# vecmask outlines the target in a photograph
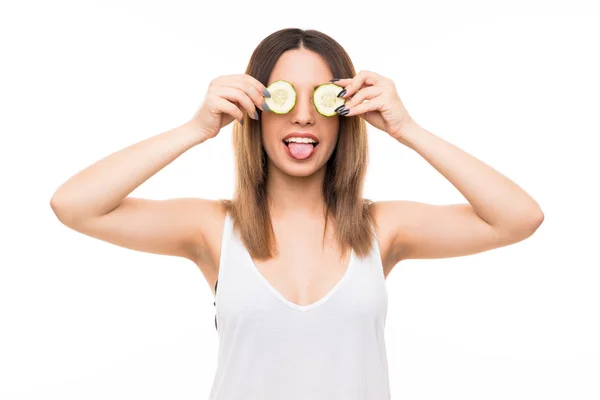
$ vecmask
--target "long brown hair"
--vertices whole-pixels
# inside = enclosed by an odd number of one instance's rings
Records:
[[[359,116],[340,117],[338,141],[336,147],[327,163],[323,186],[326,211],[324,237],[330,217],[335,223],[335,236],[343,256],[350,245],[358,257],[365,257],[371,249],[374,233],[370,226],[375,223],[371,210],[372,200],[360,198],[368,160],[368,141],[365,121]],[[252,257],[258,259],[269,259],[278,251],[271,221],[267,185],[267,155],[263,148],[259,120],[251,119],[245,112],[244,124],[235,123],[233,127],[233,144],[237,169],[237,183],[233,200],[220,199],[219,203],[229,212],[234,226]],[[345,78],[354,77],[356,73],[350,57],[339,43],[327,35],[316,30],[304,30],[296,28],[287,28],[275,32],[264,38],[253,52],[245,73],[255,78],[265,86],[278,59],[286,51],[303,47],[319,54],[329,66],[334,77]]]

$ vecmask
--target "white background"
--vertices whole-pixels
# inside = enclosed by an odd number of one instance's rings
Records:
[[[600,399],[600,263],[598,259],[598,144],[600,107],[599,14],[583,2],[534,1],[290,2],[110,1],[3,2],[0,11],[1,212],[0,295],[0,399],[207,399],[215,370],[218,342],[211,289],[197,267],[188,260],[131,251],[82,235],[62,225],[50,209],[51,194],[68,178],[105,155],[186,122],[199,106],[210,80],[221,74],[242,73],[255,46],[267,35],[286,26],[321,30],[338,40],[350,54],[357,70],[368,69],[392,78],[407,109],[420,125],[479,158],[515,181],[540,202],[546,221],[532,237],[518,244],[467,257],[431,260],[408,260],[397,265],[388,278],[389,306],[386,334],[393,400],[456,399]],[[364,196],[375,200],[406,199],[439,204],[465,202],[464,197],[419,155],[369,125],[370,161]],[[135,190],[131,195],[156,199],[178,197],[231,198],[234,186],[230,124],[215,138],[193,148]]]

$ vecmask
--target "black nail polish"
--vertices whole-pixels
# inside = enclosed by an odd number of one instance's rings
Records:
[[[254,115],[254,119],[257,120],[259,119],[259,116],[257,111],[255,109]]]
[[[346,115],[351,111],[348,109],[345,110],[339,113],[339,115],[345,116]]]
[[[337,107],[334,111],[338,113],[340,113],[346,110],[346,109],[345,105],[340,105],[342,106]]]
[[[240,124],[243,125],[244,123],[244,119],[243,118],[239,120]]]
[[[330,82],[335,82],[341,80],[338,78],[334,78],[329,81]]]
[[[270,92],[266,89],[263,90],[263,95],[268,98],[272,97],[271,96]]]
[[[344,89],[336,96],[339,98],[346,94],[347,93],[346,89]]]

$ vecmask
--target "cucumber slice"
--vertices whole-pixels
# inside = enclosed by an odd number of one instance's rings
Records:
[[[346,99],[336,97],[343,89],[343,88],[332,83],[327,83],[318,86],[313,95],[313,103],[318,112],[322,115],[327,117],[337,115],[335,109],[346,103]]]
[[[284,80],[280,80],[274,82],[266,88],[271,93],[271,97],[265,98],[265,102],[271,111],[277,114],[284,114],[289,112],[296,105],[296,92],[294,86],[290,83]]]

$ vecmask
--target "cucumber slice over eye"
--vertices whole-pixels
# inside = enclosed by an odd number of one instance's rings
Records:
[[[265,98],[265,102],[271,111],[277,114],[286,114],[296,105],[296,92],[294,86],[290,83],[284,80],[280,80],[274,82],[266,88],[271,93],[271,97]]]
[[[343,88],[332,83],[327,83],[318,86],[313,95],[313,103],[318,112],[322,115],[327,117],[337,115],[335,109],[346,103],[346,99],[336,97],[343,89]]]

